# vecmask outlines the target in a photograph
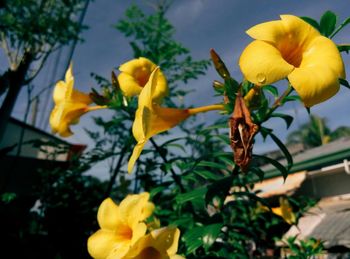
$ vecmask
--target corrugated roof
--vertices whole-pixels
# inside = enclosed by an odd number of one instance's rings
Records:
[[[298,235],[298,239],[303,239],[309,237],[313,237],[325,241],[324,246],[328,249],[337,246],[344,246],[350,248],[350,199],[342,199],[342,197],[335,197],[333,198],[323,199],[303,217],[299,219],[298,226],[292,226],[290,230],[284,236],[287,237]]]
[[[321,168],[328,165],[338,163],[345,159],[350,157],[350,138],[342,138],[337,140],[321,146],[307,150],[292,157],[294,163],[292,168],[290,171],[291,173],[299,171],[320,169]],[[261,167],[262,170],[265,171],[265,179],[272,178],[280,175],[280,172],[276,168],[269,164]],[[287,165],[286,159],[282,159],[284,160],[279,160],[280,164]]]

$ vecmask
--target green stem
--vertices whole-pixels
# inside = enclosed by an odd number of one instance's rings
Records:
[[[110,194],[116,179],[117,175],[119,174],[123,159],[126,153],[126,151],[129,146],[130,145],[125,145],[121,151],[120,154],[119,159],[115,168],[112,176],[111,177],[109,182],[104,196],[107,198]]]
[[[283,100],[294,90],[290,83],[288,86],[288,87],[279,98],[275,100],[275,101],[271,107],[267,112],[264,117],[259,124],[261,124],[270,118],[271,114],[279,107],[283,104]]]
[[[175,182],[179,187],[181,192],[184,192],[185,190],[185,189],[181,181],[181,179],[175,172],[171,167],[170,170],[172,177]],[[162,152],[160,148],[154,140],[153,138],[150,138],[150,141],[156,150],[159,155],[161,156],[162,160],[166,163],[168,163],[168,161],[166,157],[163,152]],[[163,169],[164,173],[166,173],[165,169]]]

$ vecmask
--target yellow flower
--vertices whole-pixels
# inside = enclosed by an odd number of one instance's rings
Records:
[[[89,107],[92,101],[88,94],[86,94],[74,89],[74,78],[72,74],[72,65],[70,65],[65,75],[65,81],[59,81],[55,86],[53,94],[53,98],[55,106],[50,115],[50,123],[53,133],[57,133],[63,137],[67,137],[73,134],[69,127],[71,124],[75,124],[79,122],[79,118],[84,114],[89,111],[98,109],[105,108],[104,106],[97,106]]]
[[[114,203],[110,198],[105,199],[100,206],[98,211],[97,218],[99,225],[101,229],[94,233],[88,240],[88,251],[92,257],[101,259],[106,258],[110,258],[111,254],[117,254],[121,257],[127,253],[132,245],[133,245],[142,237],[146,234],[147,227],[142,221],[152,214],[154,207],[152,203],[148,201],[149,197],[149,193],[143,193],[138,195],[129,195],[121,202],[119,206]]]
[[[310,107],[326,100],[336,94],[339,89],[339,85],[338,78],[345,78],[345,74],[344,65],[340,54],[335,44],[329,39],[321,35],[318,31],[298,17],[291,15],[281,15],[281,20],[262,23],[250,28],[246,33],[256,40],[247,46],[241,55],[239,63],[242,72],[247,79],[257,85],[265,85],[270,84],[287,77],[294,88],[300,96],[306,107]]]
[[[157,66],[151,61],[141,56],[140,58],[129,61],[120,66],[119,69],[121,72],[118,77],[118,81],[121,89],[124,95],[130,97],[135,96],[140,94],[143,88],[149,80],[151,74]],[[160,103],[161,99],[168,94],[168,88],[166,79],[161,70],[158,74],[156,83],[157,85],[153,93],[153,97],[156,102]]]
[[[287,223],[292,225],[292,224],[296,223],[296,218],[295,214],[294,214],[291,206],[286,198],[282,197],[279,198],[280,207],[272,208],[272,212],[277,215],[283,218]]]
[[[132,129],[135,138],[137,142],[128,164],[128,172],[130,173],[132,170],[136,161],[140,155],[146,142],[153,136],[157,134],[165,131],[175,126],[192,115],[200,112],[204,112],[212,110],[218,110],[223,109],[223,105],[213,105],[190,109],[165,108],[160,106],[157,102],[155,94],[158,86],[158,78],[160,71],[158,66],[152,73],[147,83],[141,92],[138,101],[138,108],[136,111],[135,118]]]
[[[111,259],[173,259],[180,259],[184,257],[176,255],[180,233],[179,229],[167,227],[168,228],[163,228],[152,231],[151,233],[141,238],[138,242],[133,245],[129,251],[125,256],[121,257],[117,255],[115,256],[111,256]]]

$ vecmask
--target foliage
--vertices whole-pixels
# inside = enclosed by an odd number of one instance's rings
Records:
[[[293,259],[304,259],[313,258],[318,255],[322,254],[324,248],[323,245],[322,241],[312,238],[304,240],[297,240],[297,239],[296,235],[295,237],[290,237],[285,240],[287,241],[284,241],[290,250],[290,253],[286,252],[289,254],[286,258]]]
[[[302,143],[304,144],[306,148],[317,147],[343,137],[350,137],[350,128],[345,126],[341,126],[332,131],[328,126],[325,118],[321,118],[315,115],[311,115],[309,122],[302,125],[296,130],[289,133],[287,137],[287,144],[291,144]]]
[[[153,216],[154,222],[179,228],[182,233],[178,253],[189,258],[256,258],[268,256],[271,249],[277,257],[279,250],[274,240],[280,239],[293,223],[274,213],[272,209],[278,206],[276,197],[264,199],[254,187],[255,182],[264,180],[264,172],[260,164],[270,164],[279,170],[285,180],[293,164],[293,158],[273,128],[267,128],[266,123],[272,118],[279,118],[285,121],[287,128],[293,123],[293,117],[276,111],[286,103],[301,100],[289,83],[284,89],[269,85],[258,88],[246,80],[240,83],[232,77],[224,62],[216,52],[211,50],[212,62],[221,80],[214,83],[216,94],[223,97],[223,102],[220,119],[210,123],[197,124],[194,116],[189,123],[181,125],[181,134],[177,137],[164,133],[159,137],[150,138],[150,145],[146,146],[137,162],[134,174],[128,176],[126,166],[135,142],[130,134],[138,103],[137,98],[124,96],[116,76],[113,71],[111,80],[92,74],[101,90],[93,89],[90,96],[95,103],[107,106],[114,111],[111,119],[93,118],[102,131],[85,130],[96,143],[95,147],[64,170],[42,171],[40,182],[36,184],[33,193],[40,204],[36,210],[25,210],[27,218],[20,227],[13,229],[6,228],[5,233],[9,236],[15,232],[15,241],[32,241],[22,247],[30,247],[34,243],[39,250],[46,246],[45,254],[47,258],[86,258],[86,240],[91,233],[97,230],[96,213],[98,204],[108,196],[120,201],[129,193],[149,192],[156,207]],[[161,67],[170,84],[170,95],[164,102],[166,106],[174,107],[178,97],[185,98],[189,90],[183,90],[179,85],[204,74],[209,64],[207,60],[193,61],[188,50],[174,39],[174,28],[166,18],[166,11],[169,6],[160,4],[154,13],[147,15],[139,7],[131,6],[126,13],[126,17],[117,23],[116,28],[129,39],[136,58],[141,56],[149,59]],[[264,139],[271,138],[282,152],[287,162],[286,166],[268,156],[252,154],[255,134],[260,134]],[[307,258],[323,251],[322,243],[312,239],[296,244],[296,238],[286,240],[295,258]],[[349,22],[345,22],[336,28],[337,20],[331,12],[327,12],[321,19],[320,23],[310,18],[303,18],[326,36],[332,37]],[[295,214],[296,222],[316,201],[297,196],[285,198],[288,212]],[[110,177],[106,183],[84,174],[93,164],[108,159]],[[2,204],[5,211],[19,199],[2,195],[2,199],[10,204]],[[319,132],[324,123],[322,119],[314,117],[315,127],[308,127]],[[332,133],[324,126],[321,135],[325,136]],[[340,129],[335,136],[348,131]],[[323,142],[322,136],[314,141]],[[348,84],[344,78],[341,84]],[[33,242],[37,237],[41,242]],[[252,125],[254,130],[249,130]]]

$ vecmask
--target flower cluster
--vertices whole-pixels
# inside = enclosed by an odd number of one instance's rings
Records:
[[[218,110],[223,109],[223,105],[212,105],[196,108],[186,109],[170,108],[162,107],[160,104],[162,100],[168,93],[168,88],[164,76],[159,67],[146,58],[139,58],[128,62],[119,67],[121,73],[118,77],[119,84],[125,96],[133,96],[139,94],[138,101],[138,107],[135,114],[135,118],[132,129],[133,134],[137,142],[128,164],[128,172],[131,172],[146,143],[152,136],[168,130],[172,128],[190,116],[198,113],[213,110]]]
[[[136,258],[145,259],[154,258],[165,259],[169,258],[174,259],[180,259],[184,257],[176,255],[180,233],[179,229],[172,227],[166,227],[153,230],[148,232],[147,226],[145,222],[152,214],[154,209],[154,204],[149,201],[149,194],[145,192],[137,195],[128,195],[125,199],[121,201],[119,205],[115,204],[111,198],[108,198],[103,201],[98,210],[97,218],[100,229],[91,236],[88,240],[88,251],[93,258],[105,259],[129,259]]]

